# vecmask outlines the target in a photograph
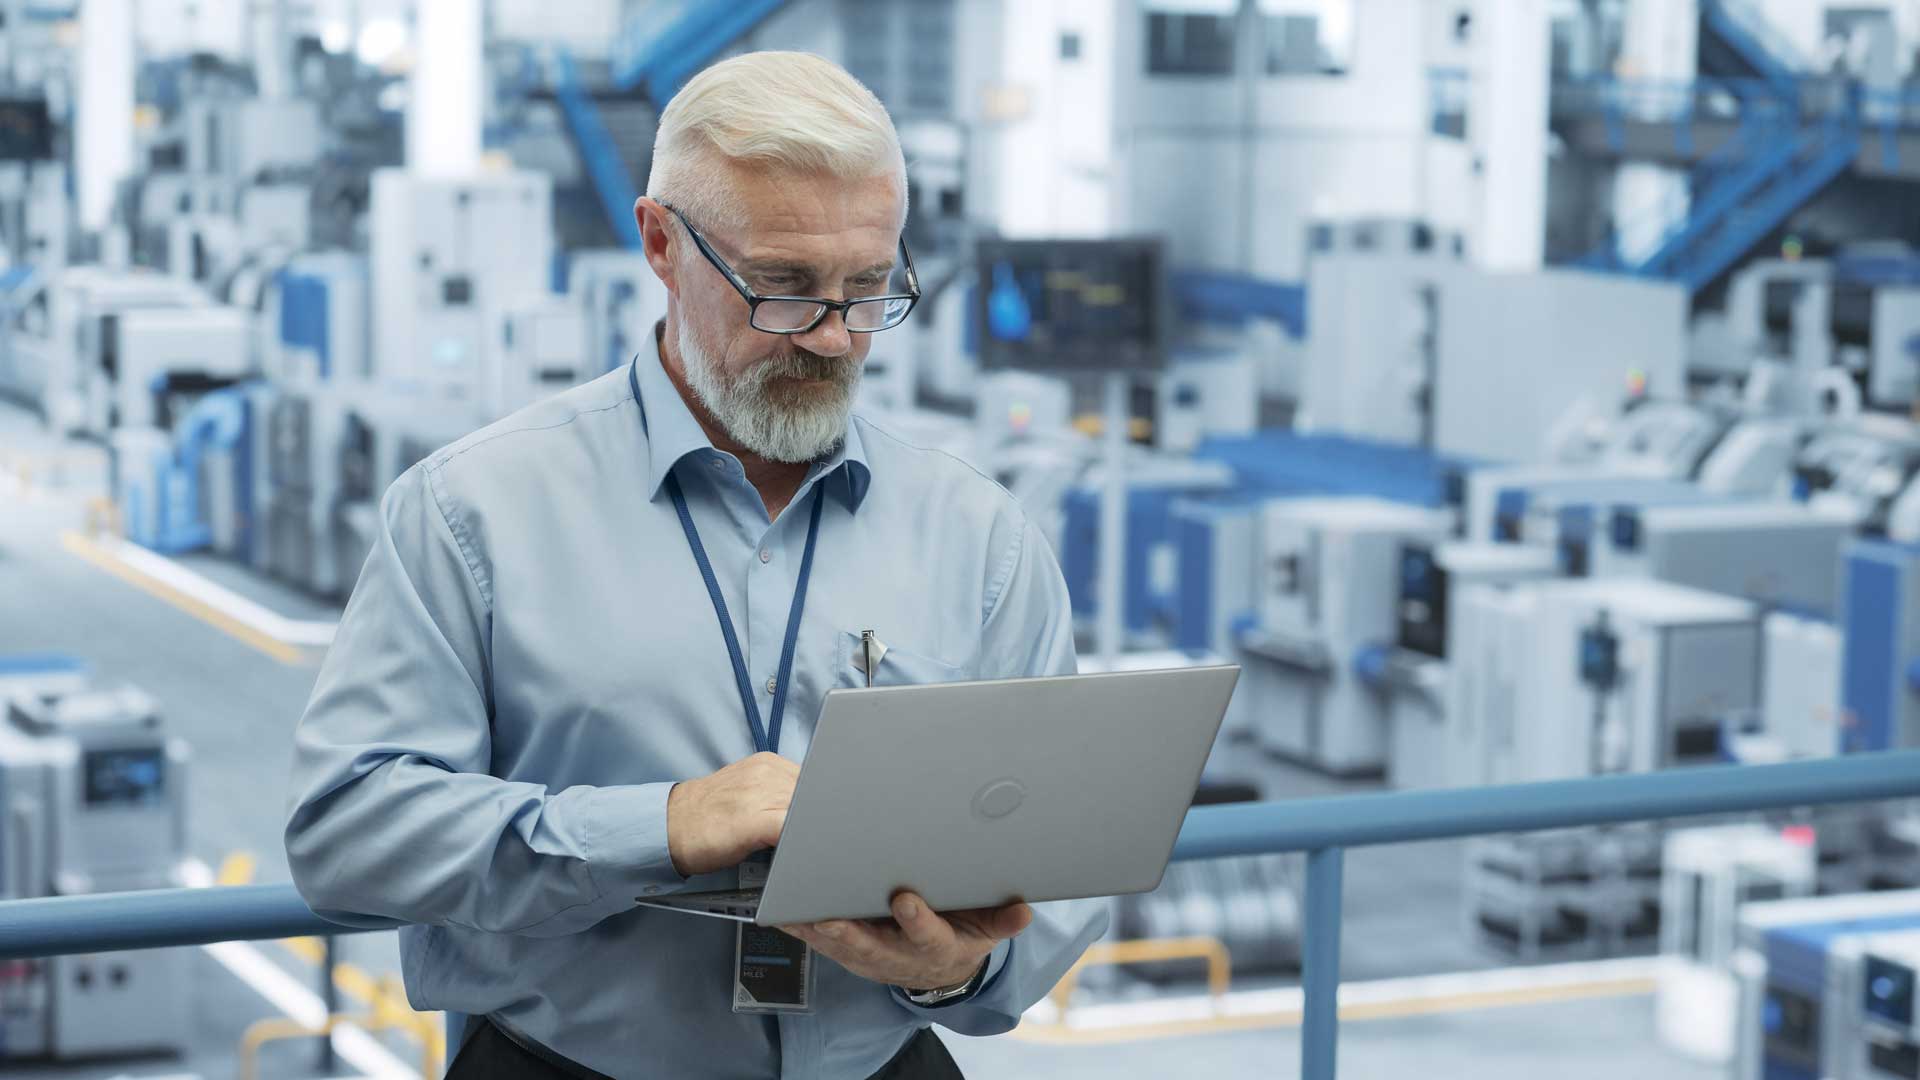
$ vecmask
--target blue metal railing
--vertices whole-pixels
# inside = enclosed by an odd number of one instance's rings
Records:
[[[1335,1077],[1343,851],[1352,847],[1692,816],[1734,814],[1798,806],[1920,797],[1920,751],[1908,750],[1775,765],[1717,767],[1485,788],[1375,794],[1198,808],[1190,812],[1174,849],[1175,859],[1204,859],[1283,852],[1308,852],[1303,958],[1304,1011],[1302,1056],[1304,1080],[1331,1080]],[[333,933],[393,926],[382,919],[347,928],[324,920],[307,909],[290,885],[159,891],[0,902],[0,959]]]
[[[1749,0],[1702,0],[1700,11],[1704,27],[1739,54],[1746,63],[1780,93],[1791,92],[1798,74],[1808,68],[1796,49]]]

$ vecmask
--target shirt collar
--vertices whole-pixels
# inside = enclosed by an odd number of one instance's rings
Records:
[[[659,352],[662,324],[656,324],[654,333],[645,336],[645,343],[633,361],[640,398],[637,402],[648,446],[647,487],[649,501],[658,497],[668,475],[684,459],[706,460],[733,459],[714,447],[663,368]],[[842,500],[850,512],[858,509],[871,485],[871,471],[858,424],[850,418],[846,434],[835,452],[812,466],[795,502],[815,480],[829,484],[827,491]]]

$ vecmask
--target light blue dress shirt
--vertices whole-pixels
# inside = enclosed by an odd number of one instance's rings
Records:
[[[1067,673],[1076,669],[1067,591],[1049,545],[1007,492],[953,457],[914,446],[856,417],[839,452],[812,467],[791,505],[772,523],[737,459],[714,448],[664,373],[652,341],[635,361],[642,400],[636,404],[624,367],[464,438],[408,470],[385,495],[381,528],[297,730],[287,849],[296,885],[316,911],[400,918],[407,993],[414,1007],[493,1015],[563,1055],[617,1078],[866,1078],[930,1022],[975,1036],[1010,1030],[1106,926],[1102,905],[1037,905],[1034,925],[991,955],[987,980],[972,998],[930,1009],[820,959],[812,1014],[769,1017],[731,1012],[734,923],[637,907],[635,898],[691,887],[732,887],[732,871],[687,881],[670,864],[664,808],[672,782],[699,777],[755,752],[716,616],[663,483],[671,471],[683,485],[767,713],[816,484],[827,494],[778,752],[803,759],[825,690],[865,682],[852,657],[863,628],[888,645],[876,684]]]

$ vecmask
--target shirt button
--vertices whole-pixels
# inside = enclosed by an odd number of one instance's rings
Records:
[[[759,551],[759,559],[764,564],[769,563],[772,557],[771,549],[763,548]]]
[[[777,679],[773,676],[769,676],[765,685],[767,694],[773,694],[776,692]]]
[[[710,463],[714,469],[723,469],[725,465],[724,460],[717,458],[713,458]]]

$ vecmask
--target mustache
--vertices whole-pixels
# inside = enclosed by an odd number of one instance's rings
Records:
[[[845,378],[859,368],[859,362],[850,356],[834,357],[821,356],[803,348],[796,348],[791,351],[767,359],[755,368],[756,380],[763,382],[778,378],[793,378],[823,380]]]

